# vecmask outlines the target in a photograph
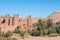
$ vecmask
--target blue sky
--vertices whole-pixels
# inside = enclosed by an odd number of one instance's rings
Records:
[[[52,13],[53,12],[57,10],[60,10],[60,0],[0,0],[0,15],[4,15],[3,16],[6,14],[11,14],[9,15],[18,14],[22,17],[27,17],[28,15],[32,15],[32,17],[46,17]]]

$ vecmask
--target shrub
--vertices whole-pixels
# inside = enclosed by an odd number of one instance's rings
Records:
[[[43,35],[48,35],[48,29],[44,29],[43,31]]]
[[[35,29],[31,31],[30,34],[30,35],[35,36],[40,36],[40,31],[39,31]]]
[[[20,30],[19,35],[20,33],[20,35],[24,40],[25,31]]]
[[[14,40],[18,40],[15,38],[11,39]]]
[[[17,27],[14,31],[14,33],[19,33],[19,27]]]
[[[8,37],[9,37],[13,35],[14,34],[10,31],[9,31],[3,36]]]
[[[57,25],[56,29],[58,34],[60,34],[60,24],[58,25]]]
[[[59,35],[55,34],[51,34],[47,37],[57,37]]]

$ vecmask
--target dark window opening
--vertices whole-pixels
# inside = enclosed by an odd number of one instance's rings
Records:
[[[13,16],[12,23],[12,27],[14,24],[14,18]]]
[[[5,23],[5,19],[1,22],[4,23]]]
[[[8,24],[10,27],[10,20],[8,20]]]
[[[19,21],[20,23],[20,20]]]

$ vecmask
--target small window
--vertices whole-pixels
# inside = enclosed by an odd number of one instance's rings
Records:
[[[1,22],[4,23],[5,23],[5,19]]]
[[[10,27],[10,20],[8,20],[8,24]]]
[[[20,20],[19,21],[20,23]]]

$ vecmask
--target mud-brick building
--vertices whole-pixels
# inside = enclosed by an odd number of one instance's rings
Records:
[[[29,16],[25,18],[18,17],[20,16],[18,14],[14,14],[14,16],[10,16],[9,14],[4,15],[6,16],[1,16],[0,19],[0,26],[1,30],[7,32],[9,30],[13,31],[11,30],[13,30],[18,26],[22,28],[24,28],[28,29],[33,27],[33,25],[31,24],[35,23],[40,19],[44,20],[45,21],[49,19],[52,19],[53,21],[53,23],[55,23],[59,21],[60,21],[60,11],[55,11],[57,12],[53,12],[52,14],[45,18],[34,18],[31,16]]]
[[[34,20],[35,20],[35,22],[37,22],[38,18],[34,18],[34,19],[31,16],[29,16],[27,18],[20,18],[18,14],[14,14],[14,16],[13,17],[8,14],[6,14],[5,16],[2,16],[0,17],[0,27],[2,31],[5,31],[5,32],[9,30],[11,30],[11,31],[14,30],[18,26],[22,28],[31,28],[32,27],[32,23],[34,23]],[[32,22],[33,21],[33,22]]]

